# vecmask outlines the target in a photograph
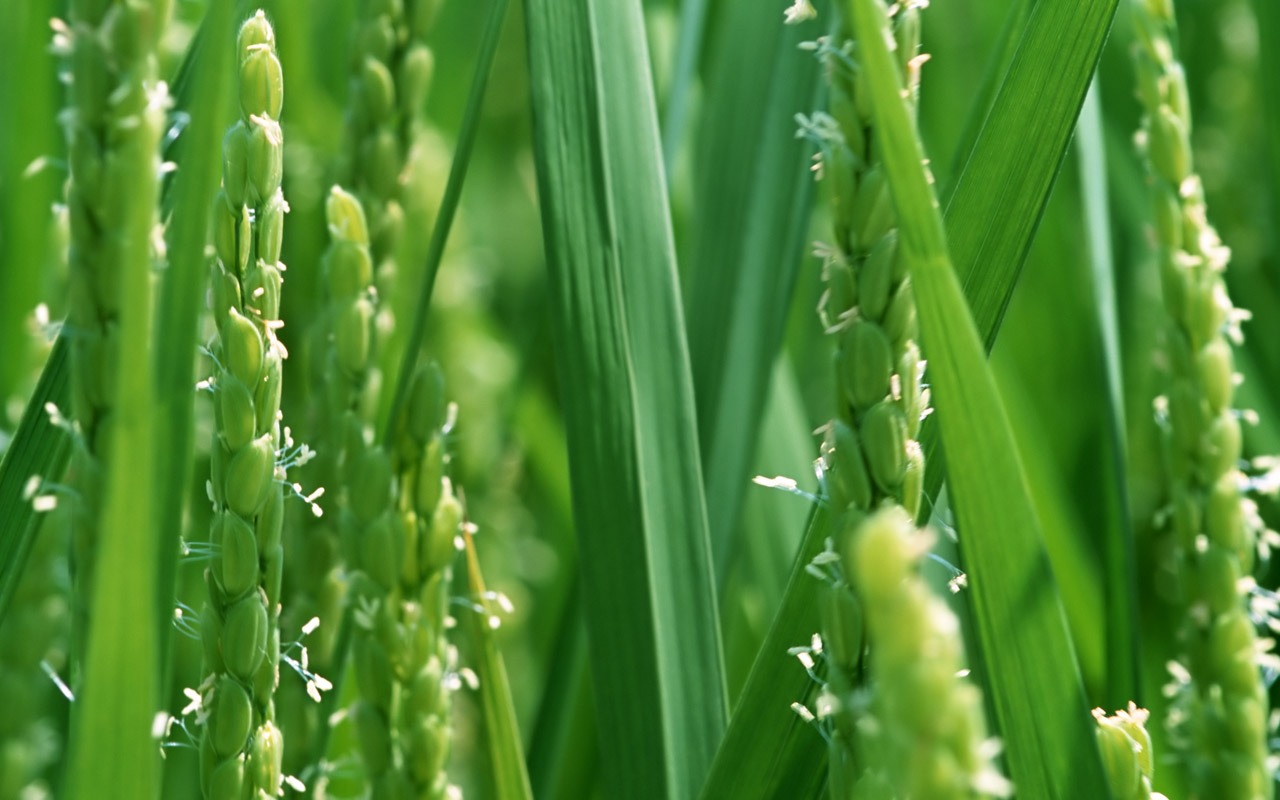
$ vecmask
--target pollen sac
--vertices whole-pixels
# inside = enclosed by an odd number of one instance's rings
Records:
[[[367,245],[369,241],[368,227],[362,205],[354,195],[334,184],[326,200],[326,214],[330,236],[335,240],[353,243],[357,245]],[[360,285],[368,284],[367,280]]]
[[[325,262],[328,289],[330,297],[335,300],[343,300],[352,299],[367,291],[373,280],[373,270],[372,261],[367,245],[359,244],[349,241],[335,240],[326,251]]]
[[[1234,370],[1231,349],[1225,339],[1219,337],[1209,342],[1197,355],[1197,368],[1211,412],[1215,414],[1220,413],[1229,406],[1234,387]]]
[[[223,761],[212,768],[212,773],[209,778],[207,797],[211,800],[239,800],[246,796],[246,780],[244,755]]]
[[[884,320],[885,331],[895,350],[901,350],[908,342],[917,338],[918,328],[916,306],[912,285],[910,279],[905,279],[899,284],[890,301]]]
[[[861,412],[884,399],[889,393],[894,363],[890,343],[883,330],[877,325],[864,321],[859,321],[850,327],[842,338],[842,345],[847,353],[846,370],[843,376],[846,396],[855,410]]]
[[[1240,601],[1239,581],[1241,577],[1239,561],[1226,549],[1219,547],[1211,547],[1197,555],[1198,577],[1200,589],[1208,604],[1210,612],[1216,616],[1238,609]]]
[[[265,654],[268,623],[267,611],[260,595],[255,593],[244,598],[236,603],[228,610],[223,629],[222,645],[223,657],[228,673],[244,683],[249,683]]]
[[[250,200],[255,203],[261,203],[278,191],[281,187],[283,163],[282,131],[279,123],[273,118],[258,117],[253,121],[248,146],[248,177],[250,192]]]
[[[245,272],[244,285],[246,304],[257,313],[258,317],[264,320],[274,320],[279,318],[280,293],[282,277],[274,262],[268,263],[260,259],[256,264]]]
[[[210,717],[212,729],[214,750],[220,759],[227,759],[243,750],[250,736],[253,720],[253,711],[251,699],[241,684],[225,674],[218,682],[216,696],[216,713]]]
[[[394,80],[386,66],[381,61],[367,57],[362,65],[360,77],[361,98],[364,112],[369,123],[380,126],[390,120],[394,114],[396,102]]]
[[[284,492],[270,492],[268,499],[259,513],[255,520],[255,532],[259,548],[264,552],[268,552],[280,547],[283,527],[284,503]]]
[[[828,265],[825,273],[826,291],[823,297],[823,311],[827,325],[836,325],[843,315],[855,306],[858,300],[858,285],[852,268],[841,260]]]
[[[437,365],[433,363],[415,371],[411,385],[408,412],[408,431],[417,444],[425,444],[444,426],[446,411],[444,380],[443,374]],[[428,505],[419,505],[420,509],[432,507],[434,503]]]
[[[257,431],[270,431],[275,422],[280,408],[282,389],[282,363],[278,347],[270,347],[264,358],[264,369],[263,379],[258,383],[255,401]]]
[[[360,457],[349,464],[348,484],[351,488],[351,507],[359,521],[367,524],[375,519],[391,505],[391,496],[392,479],[390,462],[385,452],[379,448],[371,448],[363,452]]]
[[[222,142],[223,162],[223,189],[229,206],[233,209],[238,209],[248,202],[249,161],[249,143],[251,135],[247,125],[242,121],[237,121],[225,134]]]
[[[337,320],[334,341],[339,366],[348,376],[360,376],[369,364],[372,344],[374,310],[373,305],[367,297],[360,297],[342,309]]]
[[[1142,778],[1137,752],[1137,745],[1125,730],[1107,720],[1100,720],[1096,732],[1099,749],[1112,793],[1116,798],[1126,798],[1139,797]]]
[[[72,72],[75,78],[70,85],[72,101],[82,124],[93,127],[97,127],[105,113],[112,87],[111,74],[107,67],[104,49],[105,43],[97,36],[76,36],[72,56]]]
[[[1158,191],[1154,193],[1155,215],[1155,229],[1158,240],[1164,248],[1175,250],[1179,247],[1182,231],[1182,209],[1177,197],[1172,191]]]
[[[880,166],[873,166],[864,176],[855,199],[852,211],[853,230],[858,243],[864,248],[871,248],[889,231],[893,224],[893,207],[888,185]]]
[[[269,625],[264,656],[254,674],[253,687],[254,695],[258,697],[269,697],[275,692],[278,684],[280,653],[279,630],[278,625]]]
[[[217,257],[225,269],[235,269],[238,255],[237,234],[238,216],[229,211],[228,200],[225,191],[220,190],[213,204],[212,233]],[[237,286],[237,300],[233,303],[223,303],[222,297],[217,301],[217,305],[224,308],[233,305],[239,306]],[[219,289],[215,284],[215,293]]]
[[[925,461],[923,452],[918,442],[909,439],[906,446],[907,450],[907,459],[901,489],[901,501],[904,508],[913,520],[919,519],[921,503],[923,496]]]
[[[264,356],[264,346],[262,337],[256,324],[233,307],[229,311],[229,317],[222,331],[222,350],[223,364],[231,374],[247,387],[256,385],[261,375]]]
[[[420,43],[414,43],[404,56],[400,68],[400,82],[401,91],[400,100],[402,113],[411,117],[416,115],[426,98],[434,72],[434,56],[430,49]]]
[[[254,400],[248,388],[232,374],[226,373],[217,381],[217,388],[220,434],[227,448],[234,453],[253,439],[255,431]]]
[[[446,483],[443,494],[432,515],[426,551],[423,555],[423,561],[427,569],[434,572],[444,568],[451,562],[456,552],[455,540],[460,531],[463,518],[463,507],[453,493],[450,486]]]
[[[398,185],[401,163],[399,144],[393,132],[384,128],[378,130],[374,135],[365,141],[363,149],[364,165],[371,190],[380,196],[392,195]]]
[[[269,196],[261,211],[257,223],[258,247],[258,259],[273,268],[280,260],[283,238],[284,216],[288,209],[281,190],[277,190]],[[278,302],[275,313],[268,316],[273,319],[279,317]]]
[[[1184,119],[1180,118],[1167,105],[1160,107],[1159,111],[1152,120],[1149,141],[1149,153],[1154,169],[1159,176],[1175,186],[1180,184],[1191,173],[1191,151],[1187,128]]]
[[[224,671],[224,666],[220,646],[223,628],[222,621],[212,606],[205,606],[200,615],[200,623],[201,641],[205,662],[211,671]]]
[[[427,443],[420,461],[414,489],[415,507],[429,511],[436,508],[442,495],[444,469],[442,444],[439,436],[435,436]]]
[[[1224,694],[1229,693],[1251,697],[1258,689],[1258,668],[1255,660],[1256,638],[1252,623],[1245,613],[1230,613],[1218,617],[1211,626],[1208,643],[1209,653],[1214,662],[1213,673],[1220,676]]]
[[[1222,477],[1214,484],[1209,493],[1205,518],[1205,528],[1211,542],[1236,554],[1242,560],[1242,568],[1247,570],[1252,564],[1252,554],[1242,506],[1242,500],[1237,482],[1237,475],[1233,472]]]
[[[367,575],[375,581],[384,592],[390,592],[395,586],[398,573],[398,556],[403,550],[403,545],[400,539],[401,532],[395,515],[387,510],[366,527],[360,541],[361,556],[360,564]]]
[[[262,793],[269,797],[274,797],[280,794],[283,780],[282,764],[283,752],[283,738],[281,732],[269,719],[256,730],[250,756],[250,760],[256,785]]]
[[[855,525],[851,540],[840,549],[845,573],[867,603],[892,595],[911,568],[913,556],[908,545],[908,538],[914,531],[914,527],[900,506],[888,505]],[[908,632],[907,636],[915,636],[915,632]]]
[[[887,493],[893,494],[902,481],[906,465],[906,422],[901,409],[893,402],[881,402],[872,407],[867,413],[862,425],[862,441],[870,473],[876,484]]]
[[[222,587],[228,598],[237,599],[251,590],[257,584],[259,573],[257,541],[253,530],[249,524],[237,515],[224,513],[220,517],[222,536],[222,545],[218,560]]]
[[[829,445],[834,453],[831,473],[828,483],[832,508],[838,513],[851,505],[860,509],[868,509],[871,501],[871,486],[856,432],[844,420],[837,419],[832,422],[829,435]]]
[[[250,51],[264,48],[271,50],[275,50],[275,40],[273,28],[262,10],[258,10],[255,15],[244,22],[237,36],[237,48],[243,60]]]
[[[274,52],[266,48],[251,49],[243,56],[240,68],[240,103],[242,112],[245,118],[256,116],[279,120],[282,108],[284,87],[281,63]]]
[[[856,669],[861,657],[863,637],[863,615],[861,606],[855,595],[844,585],[827,585],[822,588],[821,614],[824,646],[836,665],[846,671]]]
[[[274,484],[274,449],[272,436],[265,434],[233,454],[226,468],[225,490],[227,506],[235,513],[247,519],[253,517],[265,503],[268,493]]]
[[[1210,427],[1206,442],[1208,446],[1202,456],[1208,481],[1214,482],[1229,471],[1235,469],[1241,457],[1242,440],[1239,419],[1227,409],[1217,415]]]
[[[859,292],[861,313],[867,319],[877,323],[881,321],[887,309],[891,291],[893,264],[896,259],[897,241],[896,235],[885,235],[878,240],[859,271]]]

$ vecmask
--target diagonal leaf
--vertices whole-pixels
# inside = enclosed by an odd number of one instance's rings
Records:
[[[995,339],[1008,300],[1068,146],[1078,112],[1115,11],[1115,0],[1096,0],[1083,6],[1070,0],[1038,0],[1024,30],[1016,37],[1020,46],[970,156],[962,160],[964,171],[957,182],[969,201],[948,203],[947,230],[983,229],[983,237],[968,237],[963,255],[952,241],[952,258],[959,271],[970,276],[963,289],[971,307],[986,309],[974,319],[988,350]],[[791,795],[791,782],[819,768],[825,755],[815,744],[818,734],[797,723],[788,703],[804,701],[813,686],[785,649],[805,642],[816,627],[814,582],[802,570],[822,544],[812,527],[794,563],[784,599],[736,708],[702,797],[764,798]],[[935,447],[928,453],[927,492],[935,497],[945,474],[940,450]],[[1021,169],[1011,172],[1003,162],[1010,147],[1020,148]],[[1031,223],[994,227],[992,221],[1024,217]],[[1034,126],[1052,136],[1024,139],[1022,132]],[[938,431],[927,423],[921,439],[935,442]]]
[[[677,290],[672,235],[639,1],[526,0],[538,180],[553,304],[557,359],[568,424],[571,476],[606,785],[622,797],[689,797],[701,784],[724,726],[725,704],[718,627],[684,326]]]
[[[1110,218],[1101,102],[1096,80],[1083,105],[1077,137],[1083,200],[1082,214],[1089,244],[1096,328],[1105,371],[1104,382],[1107,388],[1100,461],[1107,525],[1104,535],[1107,657],[1107,706],[1121,709],[1128,701],[1138,699],[1137,608],[1134,545],[1126,484],[1127,456],[1118,313],[1115,295],[1115,277],[1110,235]]]
[[[882,153],[900,223],[900,245],[908,263],[916,293],[923,346],[928,356],[941,435],[951,459],[948,478],[949,496],[961,529],[960,544],[972,591],[984,663],[989,671],[988,690],[993,698],[1005,744],[1012,779],[1023,797],[1108,796],[1106,783],[1063,610],[1006,413],[948,253],[947,236],[910,113],[902,98],[901,80],[883,34],[888,25],[882,0],[852,0],[852,16],[866,70],[880,78],[869,83],[873,115],[882,137]]]
[[[464,611],[460,619],[463,641],[468,642],[474,651],[474,662],[479,681],[480,702],[492,779],[497,800],[516,800],[533,797],[527,772],[510,688],[504,663],[494,638],[493,628],[489,624],[492,612],[471,535],[467,532],[464,536],[468,596],[483,608],[483,614]]]
[[[20,579],[38,531],[41,517],[33,504],[28,485],[34,477],[43,482],[55,482],[61,479],[70,453],[70,440],[64,431],[53,424],[46,409],[49,404],[64,409],[70,401],[68,347],[65,337],[58,336],[15,434],[0,463],[0,620],[3,620],[9,602]]]
[[[822,34],[817,21],[793,26],[781,25],[774,0],[747,0],[726,7],[717,29],[697,150],[689,272],[689,335],[715,572],[723,585],[758,437],[768,381],[779,346],[803,253],[815,183],[807,169],[809,150],[795,135],[795,115],[817,109],[822,90],[818,60],[798,51],[798,44]]]
[[[177,165],[161,201],[167,221],[166,242],[169,264],[160,283],[155,325],[156,373],[157,476],[162,485],[156,496],[159,543],[159,590],[162,598],[156,609],[161,639],[161,668],[167,676],[170,661],[166,644],[173,627],[172,610],[179,549],[176,532],[181,531],[193,466],[195,378],[198,326],[208,278],[208,263],[205,256],[210,208],[220,179],[220,162],[207,154],[216,152],[230,116],[231,63],[235,2],[210,5],[174,82],[175,110],[189,120],[165,157]]]

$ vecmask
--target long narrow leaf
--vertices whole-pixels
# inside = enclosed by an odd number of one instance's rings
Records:
[[[1008,421],[976,327],[951,264],[943,221],[909,112],[901,97],[901,80],[882,34],[888,25],[881,0],[852,0],[853,18],[866,68],[881,79],[869,82],[873,113],[883,144],[882,153],[900,223],[900,239],[916,292],[923,345],[928,355],[941,434],[951,461],[948,483],[951,502],[961,528],[960,544],[972,590],[984,660],[1014,782],[1023,797],[1107,797],[1108,788],[1094,740],[1094,733],[1063,610]]]
[[[181,530],[192,470],[195,386],[194,374],[198,325],[208,278],[208,265],[205,254],[210,208],[220,177],[220,161],[207,155],[216,152],[229,118],[234,3],[217,3],[210,5],[174,84],[176,110],[190,120],[166,157],[178,166],[162,200],[168,223],[165,237],[170,266],[163,275],[156,314],[157,477],[164,484],[157,493],[160,601],[155,609],[162,642],[160,649],[163,674],[168,674],[167,642],[172,628],[172,602],[179,550],[177,533]]]
[[[492,613],[471,534],[464,534],[468,594],[472,601],[481,605],[484,613],[463,611],[460,621],[464,641],[469,643],[475,656],[476,671],[479,679],[480,701],[492,779],[497,800],[531,799],[533,795],[526,767],[510,688],[504,663],[494,638],[494,630],[489,623]]]
[[[789,648],[806,645],[817,626],[816,616],[822,584],[804,569],[823,548],[823,541],[830,529],[826,510],[816,506],[792,567],[784,596],[742,692],[701,796],[705,800],[724,798],[754,798],[813,797],[826,780],[826,749],[820,734],[792,709],[792,703],[805,704],[817,687],[798,660],[787,653]]]
[[[1105,373],[1106,396],[1100,484],[1105,493],[1107,527],[1104,532],[1104,562],[1106,566],[1107,707],[1120,708],[1138,696],[1136,573],[1134,563],[1134,543],[1127,497],[1127,451],[1118,316],[1109,225],[1110,220],[1101,104],[1096,81],[1083,106],[1077,139],[1080,161],[1084,224],[1089,243],[1096,327]]]
[[[689,289],[689,334],[715,571],[722,584],[731,559],[734,534],[757,443],[769,376],[779,347],[804,247],[815,184],[807,168],[809,148],[795,136],[795,115],[817,109],[822,93],[818,60],[799,51],[798,44],[822,34],[817,21],[791,27],[780,24],[774,0],[751,0],[726,7],[720,23],[697,150]]]
[[[677,293],[672,235],[639,1],[526,0],[538,181],[552,290],[558,364],[568,423],[571,475],[606,782],[619,797],[690,797],[701,784],[724,726],[725,704],[719,638],[683,316]]]
[[[424,272],[418,295],[418,303],[409,337],[406,342],[385,427],[384,442],[390,438],[393,421],[399,419],[401,410],[407,397],[412,375],[426,335],[428,312],[439,268],[459,204],[479,126],[483,102],[509,0],[493,0],[483,37],[451,167],[428,247]]]
[[[0,463],[0,621],[4,618],[9,602],[20,579],[39,528],[40,516],[33,501],[32,488],[43,490],[43,483],[60,481],[70,453],[70,440],[65,431],[53,424],[46,407],[66,408],[70,400],[68,350],[66,339],[60,336],[54,345],[32,397],[28,403],[18,428]]]

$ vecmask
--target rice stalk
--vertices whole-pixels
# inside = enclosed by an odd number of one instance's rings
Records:
[[[1169,800],[1162,794],[1152,790],[1155,761],[1151,738],[1145,726],[1150,713],[1131,702],[1128,708],[1108,716],[1102,708],[1094,708],[1093,715],[1098,726],[1096,731],[1099,747],[1114,800]]]
[[[1259,638],[1250,615],[1250,594],[1257,555],[1269,546],[1255,503],[1248,495],[1250,481],[1241,468],[1241,415],[1232,403],[1236,382],[1232,348],[1242,342],[1240,323],[1248,315],[1232,306],[1223,277],[1231,254],[1208,221],[1202,183],[1194,168],[1190,142],[1191,114],[1184,70],[1176,55],[1176,28],[1171,0],[1135,0],[1133,7],[1138,34],[1137,62],[1138,92],[1144,114],[1139,142],[1149,164],[1161,288],[1167,318],[1162,355],[1167,372],[1165,393],[1154,403],[1162,431],[1166,471],[1167,587],[1181,618],[1167,720],[1172,744],[1187,773],[1190,798],[1272,798],[1275,784],[1268,762],[1268,695],[1258,663],[1271,642]]]
[[[459,798],[446,770],[452,741],[451,695],[460,685],[456,651],[448,640],[451,569],[461,535],[464,509],[447,476],[446,438],[453,426],[454,408],[445,404],[442,375],[432,367],[416,372],[407,413],[402,417],[393,454],[378,447],[366,449],[359,462],[349,465],[353,487],[352,508],[365,524],[351,530],[347,545],[354,568],[348,598],[354,609],[353,662],[359,698],[350,709],[361,756],[373,797]]]
[[[105,488],[104,465],[111,461],[114,404],[122,361],[146,357],[145,352],[122,352],[122,339],[130,331],[141,334],[130,342],[131,348],[148,337],[152,269],[162,257],[159,235],[160,144],[169,100],[165,84],[159,80],[155,48],[168,18],[169,2],[105,2],[101,0],[78,0],[70,4],[68,21],[55,21],[54,49],[70,60],[69,104],[62,118],[68,140],[69,288],[66,330],[70,343],[73,375],[71,413],[78,430],[72,468],[77,497],[73,516],[72,569],[74,578],[73,649],[77,663],[72,683],[79,684],[79,665],[86,651]]]
[[[910,519],[919,515],[925,458],[916,437],[928,407],[928,391],[923,386],[924,363],[916,343],[916,309],[905,261],[898,254],[896,223],[888,184],[881,166],[865,86],[868,76],[860,64],[847,17],[841,17],[836,32],[809,45],[824,65],[829,86],[829,111],[798,117],[800,132],[818,147],[816,172],[828,189],[833,224],[832,241],[819,246],[825,289],[817,308],[825,332],[835,340],[836,416],[826,425],[820,464],[831,514],[829,539],[841,550],[866,515],[884,506],[900,506]],[[832,719],[823,721],[829,744],[830,782],[832,797],[850,797],[868,764],[855,753],[858,738],[855,695],[862,681],[863,609],[850,585],[852,576],[824,568],[830,562],[824,553],[813,569],[829,579],[822,608],[822,637],[829,667],[821,708],[829,708]],[[894,19],[900,67],[908,77],[912,99],[918,96],[920,19],[917,5],[909,2]],[[813,10],[801,1],[788,10],[787,20],[805,19]]]
[[[288,429],[282,429],[280,410],[284,349],[277,338],[283,265],[279,260],[286,203],[281,189],[283,138],[279,123],[284,85],[273,29],[261,10],[243,24],[238,35],[240,119],[230,127],[223,143],[223,187],[214,202],[213,228],[217,261],[213,274],[213,315],[219,333],[212,349],[216,369],[212,382],[216,424],[209,489],[215,512],[211,532],[212,565],[204,572],[209,598],[200,619],[207,674],[199,689],[201,783],[204,796],[212,800],[279,795],[283,792],[283,736],[276,722],[274,695],[279,679],[280,649],[279,613],[283,562],[282,534]]]

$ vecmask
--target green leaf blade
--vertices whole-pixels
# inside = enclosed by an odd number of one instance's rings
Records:
[[[538,179],[555,317],[558,362],[568,421],[571,472],[606,783],[623,797],[689,797],[700,787],[725,723],[723,672],[683,316],[676,290],[674,250],[640,7],[637,2],[566,4],[543,0],[527,0]]]

